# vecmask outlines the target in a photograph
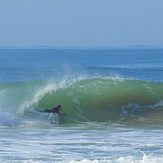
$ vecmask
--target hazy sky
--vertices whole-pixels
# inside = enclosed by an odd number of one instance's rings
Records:
[[[43,45],[66,46],[110,46],[135,45],[139,44],[163,46],[163,0],[0,0],[0,46],[30,46]]]

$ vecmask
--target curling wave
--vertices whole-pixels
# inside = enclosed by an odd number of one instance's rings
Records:
[[[36,112],[33,108],[37,108],[41,110],[47,109],[59,104],[63,104],[63,111],[69,115],[64,117],[60,117],[60,122],[66,123],[71,122],[99,121],[101,122],[110,121],[122,121],[128,119],[132,120],[135,119],[144,120],[142,119],[147,119],[151,121],[161,121],[162,117],[163,99],[163,83],[153,82],[119,78],[101,77],[87,78],[80,78],[73,80],[66,80],[49,82],[45,81],[33,81],[14,83],[0,84],[0,112],[6,115],[9,114],[16,117],[20,117],[17,119],[31,119],[29,120],[42,119],[44,116],[37,116],[41,114]],[[0,124],[2,121],[0,119]]]

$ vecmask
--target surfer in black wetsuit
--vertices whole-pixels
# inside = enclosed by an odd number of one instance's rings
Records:
[[[59,112],[61,111],[62,107],[61,105],[56,106],[58,107],[54,107],[51,109],[44,110],[43,112],[48,113],[52,113],[60,115],[67,115],[64,113]]]

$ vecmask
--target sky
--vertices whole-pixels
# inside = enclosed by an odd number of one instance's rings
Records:
[[[141,45],[163,46],[163,0],[0,0],[0,46],[118,46]]]

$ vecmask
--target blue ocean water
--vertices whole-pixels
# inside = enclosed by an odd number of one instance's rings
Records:
[[[0,73],[1,71],[0,81],[3,82],[21,81],[28,80],[49,80],[49,78],[63,77],[63,74],[70,75],[72,72],[77,74],[82,72],[91,75],[91,74],[100,75],[117,76],[117,75],[129,78],[133,78],[142,80],[163,81],[163,56],[162,58],[163,48],[144,48],[116,49],[111,49],[0,49]]]
[[[0,162],[69,162],[73,163],[80,162],[119,162],[163,162],[163,141],[162,137],[163,129],[163,100],[163,48],[141,47],[133,47],[131,48],[102,48],[62,49],[49,48],[27,49],[0,49]],[[45,113],[37,112],[34,107],[41,111],[48,109],[61,103],[63,107],[62,112],[66,112],[67,116],[61,116]]]

